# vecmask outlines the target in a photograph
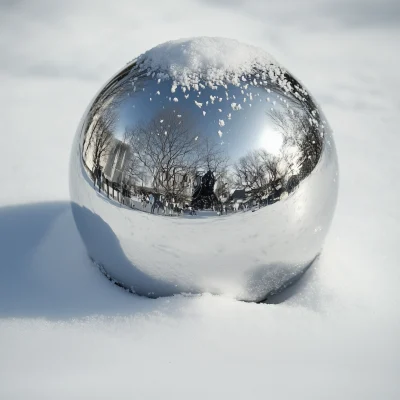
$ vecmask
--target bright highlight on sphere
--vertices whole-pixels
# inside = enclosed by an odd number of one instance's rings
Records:
[[[269,153],[273,155],[278,155],[282,147],[283,142],[283,138],[281,134],[278,132],[267,129],[260,137],[260,139],[259,146],[263,149],[264,149]]]
[[[193,38],[164,43],[139,56],[111,78],[97,94],[85,113],[78,128],[72,150],[70,169],[70,189],[74,219],[91,259],[109,279],[137,294],[154,297],[183,293],[210,292],[248,301],[261,301],[282,290],[300,277],[319,253],[332,218],[336,202],[338,179],[337,158],[331,131],[322,112],[304,86],[264,51],[232,40],[219,38]]]

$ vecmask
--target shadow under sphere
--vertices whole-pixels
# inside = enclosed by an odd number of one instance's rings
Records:
[[[332,218],[336,202],[338,179],[337,159],[331,131],[321,111],[303,85],[275,62],[247,64],[239,70],[210,75],[217,68],[211,64],[200,72],[192,71],[189,83],[170,71],[164,62],[154,67],[154,55],[151,51],[137,58],[112,78],[100,91],[89,106],[78,128],[72,152],[70,172],[70,187],[75,220],[90,257],[110,279],[140,295],[155,297],[187,292],[193,293],[208,292],[227,295],[241,300],[260,301],[295,281],[318,255]],[[168,42],[169,54],[176,54],[188,47],[201,58],[202,52],[195,41]],[[107,236],[94,221],[97,217],[107,225]],[[91,219],[87,219],[81,210],[90,210]]]

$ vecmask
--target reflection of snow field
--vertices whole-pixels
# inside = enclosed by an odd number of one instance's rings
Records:
[[[89,253],[96,261],[103,265],[113,278],[133,288],[137,292],[143,294],[154,292],[159,295],[183,291],[209,291],[213,293],[223,293],[246,298],[251,292],[254,299],[261,299],[268,291],[273,290],[302,270],[318,253],[331,217],[331,210],[336,198],[334,187],[335,160],[331,160],[328,147],[314,172],[286,199],[253,212],[239,212],[228,215],[217,216],[213,211],[198,212],[196,216],[187,215],[171,218],[141,212],[107,201],[107,197],[93,190],[93,185],[88,185],[89,180],[78,173],[71,174],[73,197],[79,205],[99,216],[118,239],[122,254],[137,270],[153,279],[147,286],[142,280],[140,286],[134,286],[137,281],[136,271],[125,265],[116,265],[115,256],[106,252],[108,238],[102,243],[97,231],[89,226],[85,228],[84,239],[90,238]],[[162,282],[168,282],[169,288],[164,288]],[[78,170],[80,165],[74,165]]]

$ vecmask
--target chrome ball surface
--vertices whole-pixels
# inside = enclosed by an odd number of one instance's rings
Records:
[[[73,215],[89,256],[110,279],[140,295],[156,297],[182,293],[210,292],[248,301],[260,301],[283,288],[302,274],[320,252],[335,209],[338,183],[338,169],[336,152],[330,128],[317,104],[299,81],[275,62],[234,41],[206,38],[166,43],[142,55],[123,68],[101,89],[87,109],[78,128],[72,150],[70,168],[70,190]],[[244,50],[243,68],[237,58],[232,68],[228,56],[238,48]],[[227,60],[222,67],[218,60]]]

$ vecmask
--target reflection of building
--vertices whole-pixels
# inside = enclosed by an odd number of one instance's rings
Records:
[[[110,181],[119,183],[123,180],[124,176],[124,172],[128,167],[129,162],[131,158],[131,151],[129,145],[122,142],[117,139],[114,139],[112,145],[112,149],[109,154],[104,168],[104,174]]]

